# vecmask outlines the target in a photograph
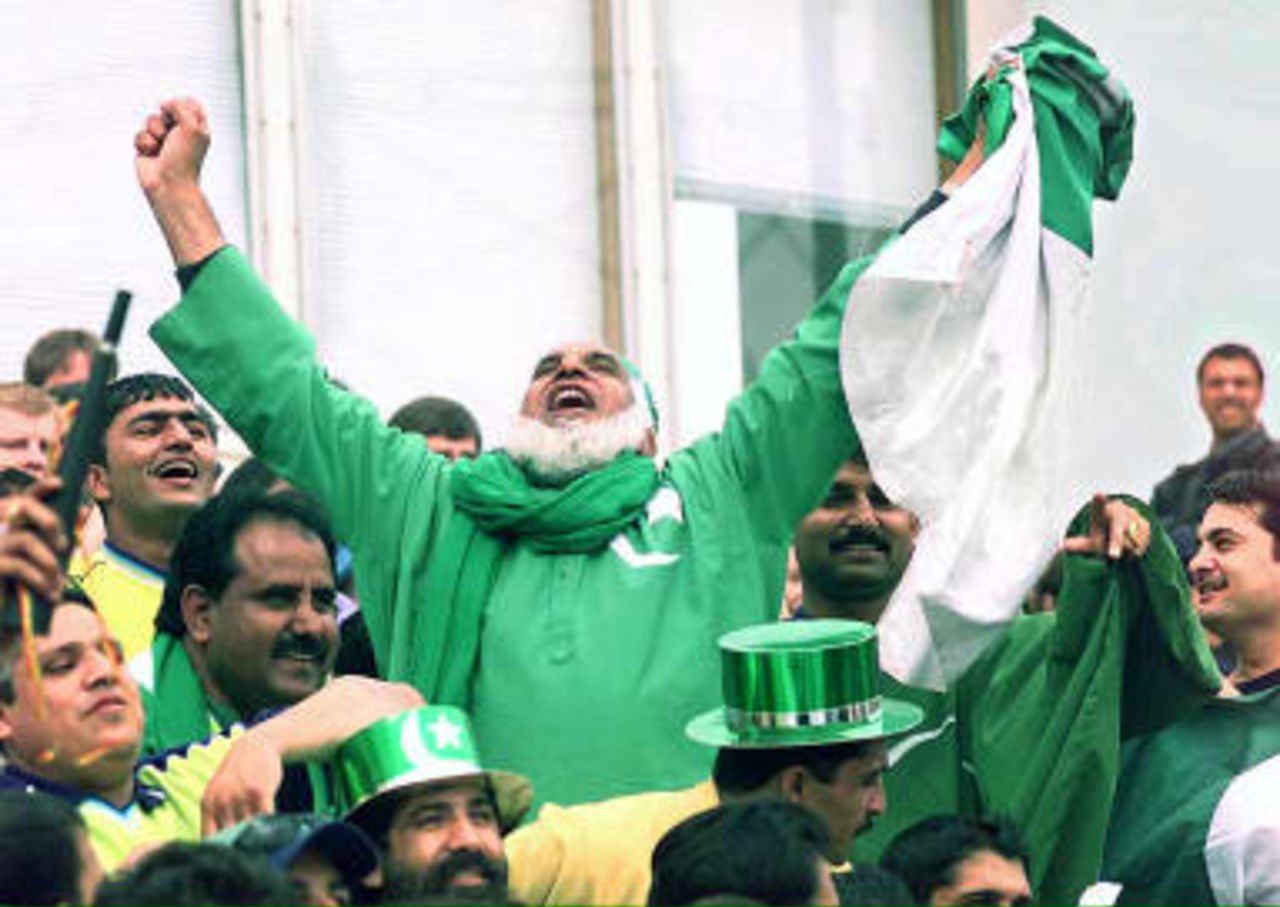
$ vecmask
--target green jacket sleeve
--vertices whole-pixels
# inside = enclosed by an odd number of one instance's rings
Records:
[[[179,305],[153,325],[150,335],[183,374],[245,440],[253,452],[295,485],[319,498],[327,508],[338,536],[357,550],[394,552],[410,501],[418,511],[435,506],[435,482],[428,480],[442,469],[443,459],[429,453],[420,441],[385,426],[374,406],[334,385],[316,361],[313,339],[280,309],[269,291],[238,251],[227,246],[201,269]],[[366,608],[382,607],[382,601],[361,601]]]
[[[790,338],[776,347],[767,355],[757,379],[730,405],[721,431],[695,443],[686,452],[697,458],[712,457],[745,494],[748,518],[757,538],[776,543],[787,543],[798,521],[820,501],[841,462],[849,457],[859,442],[849,416],[841,381],[838,348],[845,306],[853,283],[874,259],[869,257],[847,264]]]

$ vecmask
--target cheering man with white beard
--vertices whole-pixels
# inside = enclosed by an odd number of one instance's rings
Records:
[[[198,180],[210,133],[199,103],[183,99],[163,104],[135,137],[137,176],[175,259],[184,299],[152,328],[152,337],[269,466],[325,503],[337,532],[355,551],[363,608],[382,675],[414,684],[429,702],[466,707],[491,764],[529,776],[540,798],[564,804],[695,783],[710,771],[710,755],[683,737],[683,721],[720,701],[715,640],[726,631],[771,619],[780,595],[791,529],[821,498],[837,466],[857,442],[840,387],[837,346],[844,300],[865,263],[848,265],[790,339],[769,355],[756,381],[729,407],[722,430],[655,464],[656,409],[632,366],[596,342],[565,345],[542,356],[534,369],[508,449],[452,464],[413,438],[384,427],[374,406],[334,386],[314,360],[313,340],[283,312],[240,253],[226,244]]]

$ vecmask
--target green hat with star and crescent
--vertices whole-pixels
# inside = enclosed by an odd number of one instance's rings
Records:
[[[483,780],[492,792],[503,834],[516,826],[532,804],[533,790],[529,779],[516,774],[482,768],[467,713],[455,707],[438,705],[418,707],[376,722],[349,738],[335,753],[332,765],[338,803],[347,821],[378,837],[386,829],[393,809],[402,797],[425,786],[477,779]]]
[[[721,748],[782,748],[874,740],[903,734],[922,722],[924,712],[916,705],[882,696],[876,628],[859,621],[820,619],[773,623],[748,627],[725,634],[719,640],[721,658],[723,706],[696,717],[686,726],[686,734],[696,741]]]

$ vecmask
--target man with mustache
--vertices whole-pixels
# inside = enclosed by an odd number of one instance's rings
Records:
[[[797,520],[815,504],[854,437],[836,367],[840,319],[849,288],[866,263],[850,265],[729,410],[722,430],[655,464],[657,419],[643,383],[623,357],[595,342],[565,344],[541,356],[534,369],[505,449],[453,464],[384,424],[373,407],[326,381],[307,334],[285,315],[239,253],[227,246],[198,180],[210,133],[200,104],[185,100],[163,104],[135,137],[137,176],[173,254],[185,292],[183,303],[152,328],[163,349],[268,465],[325,504],[338,535],[353,545],[364,615],[383,676],[412,682],[429,701],[467,706],[488,757],[530,776],[541,796],[562,804],[695,782],[709,770],[710,755],[682,737],[682,717],[715,704],[719,681],[710,651],[721,632],[769,619],[780,592],[788,539]]]
[[[842,464],[823,502],[802,520],[797,528],[794,543],[802,581],[802,602],[794,616],[856,619],[873,624],[879,619],[911,558],[919,525],[915,514],[894,504],[875,482],[864,460],[860,455]]]
[[[1209,454],[1194,463],[1181,465],[1155,487],[1151,505],[1174,541],[1184,562],[1191,557],[1197,546],[1197,528],[1209,502],[1208,484],[1231,470],[1280,467],[1280,450],[1269,437],[1258,416],[1263,397],[1265,375],[1260,359],[1250,347],[1236,343],[1224,343],[1209,349],[1200,360],[1196,373],[1200,407],[1211,429],[1212,439]]]
[[[320,689],[330,675],[337,650],[337,609],[333,567],[334,541],[324,515],[296,491],[269,495],[217,495],[189,519],[174,550],[152,648],[129,665],[143,692],[148,717],[145,752],[152,753],[187,744],[297,702]]]
[[[212,495],[216,476],[217,436],[212,416],[196,401],[190,388],[178,378],[147,372],[124,377],[107,386],[105,431],[92,454],[85,487],[104,515],[107,541],[86,560],[75,558],[68,572],[90,596],[113,634],[123,642],[125,659],[136,657],[150,646],[172,550],[188,517]]]
[[[503,837],[520,823],[532,800],[532,789],[526,777],[482,767],[468,716],[462,710],[447,706],[424,706],[381,721],[352,737],[338,750],[332,768],[346,811],[345,821],[360,828],[383,849],[385,872],[384,903],[417,903],[423,899],[499,904],[508,902],[508,869]]]
[[[283,778],[283,763],[327,758],[341,743],[374,722],[420,705],[422,698],[407,686],[359,678],[340,678],[307,699],[244,732],[239,730],[139,761],[144,731],[144,716],[138,688],[120,661],[120,647],[84,596],[64,590],[55,552],[66,547],[56,515],[43,502],[57,487],[57,480],[44,480],[29,494],[8,501],[0,526],[0,585],[23,583],[53,605],[47,630],[26,637],[6,626],[0,634],[0,747],[6,763],[0,773],[0,789],[47,793],[75,805],[86,822],[92,847],[108,873],[140,849],[173,840],[192,841],[269,810]]]

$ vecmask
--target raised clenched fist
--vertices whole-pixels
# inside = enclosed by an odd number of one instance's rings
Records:
[[[171,188],[197,188],[202,164],[210,142],[210,135],[206,113],[199,102],[193,99],[178,99],[164,102],[156,112],[147,117],[142,129],[135,136],[134,143],[137,154],[135,164],[140,185],[149,196]]]

